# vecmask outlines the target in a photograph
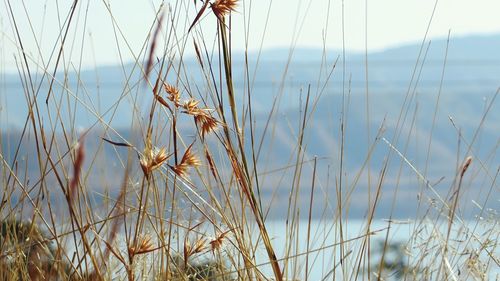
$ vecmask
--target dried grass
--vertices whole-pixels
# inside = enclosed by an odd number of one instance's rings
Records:
[[[211,8],[214,14],[220,19],[222,18],[231,12],[236,10],[236,8],[238,0],[216,0],[211,6]]]
[[[46,108],[39,107],[26,53],[22,52],[23,64],[19,72],[25,86],[28,116],[13,157],[7,161],[4,151],[0,153],[3,191],[1,195],[0,280],[162,280],[310,280],[320,266],[323,280],[380,280],[394,276],[407,280],[441,280],[464,279],[487,280],[492,269],[499,266],[498,248],[499,228],[497,211],[486,208],[497,188],[498,167],[474,151],[475,138],[469,142],[458,132],[460,142],[467,144],[466,158],[460,152],[446,197],[406,155],[412,132],[404,149],[399,148],[406,117],[400,117],[392,139],[381,127],[373,141],[358,150],[366,153],[356,172],[346,168],[350,156],[343,148],[350,140],[346,132],[349,103],[342,103],[340,111],[338,159],[329,159],[328,169],[320,169],[322,158],[309,155],[309,146],[316,145],[315,140],[308,141],[308,130],[316,129],[313,116],[323,92],[316,95],[309,85],[304,107],[299,108],[297,128],[290,122],[290,134],[286,135],[293,147],[283,167],[269,171],[264,161],[275,154],[276,146],[264,147],[284,137],[279,127],[279,105],[274,104],[265,124],[255,124],[249,59],[245,53],[244,63],[246,89],[235,88],[231,34],[239,31],[228,28],[229,16],[241,4],[243,13],[248,13],[244,2],[235,0],[205,0],[195,7],[197,14],[188,30],[177,21],[187,10],[158,7],[143,53],[137,54],[135,67],[140,69],[139,87],[133,97],[133,69],[125,83],[122,97],[106,112],[99,111],[79,95],[81,88],[72,89],[72,83],[60,84],[62,97],[58,100],[52,93],[57,82],[55,75],[39,84],[49,82]],[[383,229],[374,229],[375,216],[384,197],[397,197],[397,192],[387,195],[388,175],[394,168],[390,161],[399,161],[397,185],[403,181],[398,177],[406,167],[420,184],[418,217],[413,218],[410,236],[405,243],[393,243],[390,236],[397,222],[391,217]],[[382,150],[387,153],[376,184],[368,184],[368,206],[362,231],[353,237],[349,234],[351,209],[358,204],[355,191],[363,187],[362,177],[367,173],[370,182],[375,164],[371,156]],[[473,186],[485,183],[490,184],[485,201],[476,205],[480,212],[473,228],[464,220],[464,197]],[[133,128],[128,135],[113,127],[113,118],[120,118],[119,107],[125,98],[132,102]],[[98,121],[78,138],[76,118],[65,118],[66,110],[72,115],[83,108]],[[203,83],[190,78],[191,73],[184,60],[192,36]],[[269,231],[268,214],[277,211],[284,213],[285,228],[276,239]],[[195,25],[217,31],[213,50],[201,31],[191,32]],[[209,7],[217,19],[217,26],[204,25],[203,16]],[[61,57],[72,20],[68,20],[62,28]],[[36,163],[36,172],[23,167],[23,157]],[[382,232],[386,235],[377,249],[371,239]],[[283,98],[287,76],[285,72],[276,102]],[[23,153],[21,143],[34,139],[30,152]],[[319,211],[320,229],[313,229],[313,217]],[[58,57],[54,70],[44,69],[44,73],[56,73],[62,60]],[[20,19],[9,8],[12,22]],[[74,66],[70,58],[64,74]],[[484,119],[493,105],[494,98],[484,113]],[[307,234],[301,235],[302,224],[306,224]],[[21,48],[23,36],[15,34]],[[240,102],[239,96],[248,96],[248,101]],[[71,19],[76,9],[76,1],[70,12]],[[99,176],[99,172],[111,174],[109,178]],[[117,169],[124,180],[116,180]],[[301,220],[303,213],[308,214],[307,221]],[[309,205],[305,212],[301,202]]]

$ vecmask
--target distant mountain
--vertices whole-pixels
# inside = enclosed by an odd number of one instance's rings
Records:
[[[244,53],[235,52],[233,58],[234,83],[238,92],[242,93],[240,100],[245,98],[243,92],[247,88],[245,70],[249,68],[249,74],[255,110],[268,111],[269,105],[281,86],[287,91],[311,85],[314,92],[319,80],[320,87],[326,86],[325,92],[332,94],[342,89],[342,79],[345,77],[346,87],[350,87],[353,95],[365,92],[366,84],[365,54],[346,52],[345,75],[343,73],[342,51],[338,50],[305,49],[297,48],[292,51],[284,48],[265,50],[248,54],[248,67],[246,67]],[[447,39],[435,39],[423,44],[417,43],[368,54],[368,85],[370,92],[387,91],[400,93],[408,89],[412,76],[421,92],[430,88],[436,88],[440,83],[445,59]],[[477,93],[482,91],[493,92],[500,84],[500,34],[485,36],[471,36],[459,38],[451,38],[446,58],[446,65],[442,86],[445,91]],[[96,104],[100,103],[103,112],[125,93],[128,97],[141,92],[149,92],[142,81],[143,74],[137,65],[130,64],[123,66],[104,66],[78,73],[70,73],[65,77],[58,75],[59,83],[55,83],[55,93],[63,91],[60,86],[64,83],[76,94],[80,94],[82,99],[92,99]],[[10,125],[19,126],[19,121],[27,115],[23,87],[17,74],[3,74],[0,83],[0,101],[3,109],[0,113],[0,126]],[[193,94],[206,88],[206,81],[195,58],[188,58],[183,61],[185,68],[181,76],[199,87]],[[48,89],[48,78],[41,82],[42,74],[36,74],[33,78],[41,96],[46,97]],[[129,127],[130,119],[125,117],[131,113],[129,109],[121,111],[118,107],[122,119],[113,121],[116,127]],[[83,111],[81,116],[76,116],[79,125],[86,126],[96,118],[87,117]],[[284,102],[283,106],[293,108],[299,104],[292,99]],[[175,80],[174,70],[170,80]],[[334,61],[338,62],[332,72]],[[323,85],[327,77],[329,84]]]
[[[345,186],[356,186],[348,194],[353,197],[351,213],[357,216],[363,216],[367,206],[368,183],[365,171],[358,179],[357,174],[362,168],[371,143],[377,142],[369,163],[372,175],[371,188],[375,186],[387,155],[391,153],[389,167],[384,185],[379,216],[386,216],[391,212],[392,200],[396,200],[395,213],[402,217],[409,215],[415,210],[417,194],[423,184],[414,171],[383,141],[375,138],[378,129],[383,125],[383,136],[405,155],[415,168],[426,176],[431,183],[439,182],[436,188],[445,195],[453,183],[456,168],[465,156],[471,154],[482,161],[475,162],[474,182],[467,187],[463,196],[469,200],[481,201],[489,181],[480,182],[477,178],[490,178],[500,162],[497,146],[500,140],[500,115],[498,99],[493,100],[500,83],[500,34],[485,36],[471,36],[451,39],[448,48],[446,39],[433,40],[429,43],[408,45],[368,54],[368,76],[364,54],[346,52],[344,65],[340,50],[296,49],[291,55],[289,49],[263,50],[257,60],[257,53],[249,53],[248,65],[244,63],[244,54],[235,52],[233,61],[234,83],[240,108],[247,103],[249,88],[254,112],[257,139],[266,132],[259,161],[259,172],[266,174],[261,183],[265,200],[270,200],[273,189],[278,188],[281,198],[274,206],[286,206],[291,184],[293,168],[281,173],[269,172],[293,164],[306,96],[309,88],[311,93],[310,114],[305,132],[306,160],[319,156],[319,193],[334,202],[336,180],[339,176],[342,112],[345,113],[344,158]],[[151,101],[151,89],[143,82],[140,68],[131,64],[123,67],[110,66],[69,74],[66,78],[59,75],[52,94],[53,99],[69,98],[60,111],[66,125],[87,129],[95,123],[93,139],[88,139],[89,146],[97,151],[96,143],[106,127],[105,122],[141,144],[138,137],[128,129],[145,117]],[[16,75],[6,74],[0,82],[0,127],[4,132],[2,136],[2,155],[13,155],[16,140],[27,115],[27,109],[23,86]],[[180,84],[182,91],[209,100],[210,88],[195,58],[184,60],[185,67],[182,72],[172,70],[168,77],[169,81],[175,81],[178,74],[190,85]],[[40,85],[39,98],[43,122],[54,122],[53,104],[46,110],[44,101],[48,90],[48,83],[39,74],[34,76],[35,86]],[[309,164],[304,169],[302,184],[304,195],[300,197],[306,201],[313,171]],[[279,105],[267,128],[266,123],[275,98]],[[105,145],[103,156],[110,160],[117,156]],[[26,140],[26,154],[33,150],[33,143]],[[112,170],[114,178],[122,171],[118,168]],[[494,208],[498,209],[499,202],[490,202]],[[426,189],[422,190],[432,198],[432,193]],[[491,104],[491,108],[483,121],[484,114]],[[190,119],[180,125],[189,126]],[[474,140],[470,151],[467,144]],[[432,143],[429,151],[428,145],[432,135]],[[428,168],[425,161],[429,153]],[[113,106],[121,98],[120,105]]]

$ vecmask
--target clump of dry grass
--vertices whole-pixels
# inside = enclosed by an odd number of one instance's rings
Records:
[[[199,254],[205,251],[207,247],[207,241],[205,238],[201,238],[196,240],[195,241],[192,245],[187,238],[186,240],[185,238],[184,245],[184,266],[187,267],[188,265],[189,259],[193,256],[197,254]]]
[[[321,258],[323,279],[352,280],[388,277],[393,270],[402,279],[456,279],[465,267],[467,277],[485,281],[489,269],[498,264],[498,218],[492,219],[483,236],[475,229],[468,228],[461,216],[461,197],[465,188],[473,185],[476,169],[484,169],[485,163],[467,156],[458,167],[448,196],[444,197],[397,147],[398,139],[386,140],[382,127],[368,150],[359,172],[353,175],[344,168],[344,146],[347,108],[342,104],[339,159],[331,164],[336,167],[333,187],[329,187],[329,181],[321,182],[318,158],[308,155],[307,131],[315,127],[310,123],[319,100],[314,98],[309,87],[304,107],[299,108],[298,128],[286,136],[294,146],[286,166],[268,172],[262,162],[267,138],[278,138],[272,121],[277,119],[274,104],[262,134],[258,136],[251,106],[253,93],[250,86],[245,90],[249,100],[240,105],[237,98],[241,93],[234,86],[231,31],[226,21],[243,1],[231,0],[204,0],[188,31],[174,24],[182,9],[159,9],[151,28],[147,52],[141,55],[146,61],[135,65],[141,69],[139,96],[133,98],[134,128],[129,135],[123,134],[102,116],[96,113],[101,130],[90,128],[84,134],[86,142],[99,146],[93,155],[76,133],[76,124],[64,119],[62,107],[73,97],[76,103],[83,99],[70,95],[66,102],[48,94],[50,122],[43,121],[34,90],[26,89],[30,116],[21,139],[33,137],[38,171],[33,176],[22,170],[17,154],[10,165],[1,154],[6,177],[0,210],[3,218],[19,216],[26,222],[3,220],[0,248],[0,279],[69,280],[153,279],[172,280],[312,280],[310,273],[316,270]],[[416,218],[408,243],[394,246],[389,236],[394,225],[391,219],[385,228],[374,230],[372,225],[387,183],[386,175],[391,168],[389,159],[401,160],[401,167],[408,167],[431,194],[422,193],[429,203],[423,216]],[[371,161],[375,148],[381,145],[383,140],[390,149],[380,171],[377,183],[370,186],[369,207],[359,235],[352,237],[346,229],[351,228],[349,218],[355,190]],[[183,54],[188,45],[178,34],[187,34],[195,39],[194,45],[201,73],[205,79],[201,85],[187,77]],[[217,26],[208,27],[217,31],[212,50],[201,33],[190,32],[196,23],[203,24],[202,17],[208,6],[217,18]],[[270,232],[268,214],[278,208],[277,201],[286,203],[282,237],[274,238]],[[97,170],[109,171],[114,165],[124,175],[121,182],[113,176],[96,183]],[[370,258],[374,256],[371,237],[386,230],[375,264]],[[315,234],[311,224],[314,209],[322,209],[320,234]],[[308,222],[302,221],[301,201],[308,201]],[[269,186],[284,178],[291,186],[277,185],[273,191]],[[251,81],[247,56],[244,81]],[[104,145],[115,153],[111,157],[99,149]],[[399,259],[396,263],[386,259],[393,251]],[[322,192],[324,205],[317,204],[318,192]],[[496,188],[494,177],[489,175],[492,191]],[[447,229],[440,229],[441,219],[447,220]],[[63,207],[56,206],[60,198],[67,199]],[[124,95],[132,88],[127,79]],[[147,86],[153,95],[142,95]],[[307,235],[302,235],[303,224],[307,225]],[[307,174],[312,174],[312,182],[306,182]],[[95,109],[85,104],[89,112],[94,113]],[[92,130],[98,131],[99,138],[91,134]],[[163,29],[163,23],[175,25]],[[30,76],[28,69],[19,72]],[[471,148],[465,155],[474,154]]]
[[[185,266],[183,266],[182,258],[178,257],[174,257],[175,262],[174,263],[180,265],[173,270],[174,271],[168,273],[164,280],[173,280],[178,281],[182,280],[199,281],[229,281],[238,280],[234,276],[230,271],[223,261],[219,261],[211,259],[205,259],[191,262],[187,262]]]
[[[35,224],[28,221],[23,222],[15,220],[4,220],[1,222],[0,251],[0,280],[46,280],[53,279],[61,275],[66,276],[70,267],[65,263],[58,260],[56,250],[51,243],[50,237]]]

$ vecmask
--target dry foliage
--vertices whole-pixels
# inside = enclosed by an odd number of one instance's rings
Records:
[[[169,156],[166,151],[166,148],[161,148],[159,149],[146,149],[143,154],[143,155],[140,160],[140,165],[144,174],[147,176],[149,176],[153,170],[157,169],[157,168],[161,167],[169,157]]]
[[[187,172],[190,167],[196,167],[201,165],[201,161],[199,159],[192,151],[193,143],[186,150],[179,164],[172,166],[170,166],[172,169],[178,176],[186,178],[188,176]]]
[[[42,78],[38,86],[25,54],[21,53],[25,61],[19,72],[25,89],[28,116],[17,147],[0,135],[1,176],[0,211],[2,222],[0,242],[0,280],[106,280],[126,278],[130,281],[147,279],[174,280],[256,280],[315,279],[309,275],[321,265],[322,279],[383,279],[395,271],[407,280],[489,279],[489,270],[498,264],[499,214],[487,207],[497,187],[494,158],[483,159],[473,144],[462,138],[477,165],[471,174],[472,157],[466,157],[461,166],[454,165],[452,177],[455,181],[448,190],[452,197],[443,197],[420,170],[396,148],[407,130],[409,150],[414,130],[395,129],[394,144],[386,139],[383,125],[368,147],[361,147],[359,151],[367,151],[364,159],[356,157],[356,175],[350,169],[352,158],[343,148],[350,136],[344,131],[349,102],[341,103],[339,131],[339,159],[327,154],[328,169],[316,171],[316,157],[311,168],[307,131],[318,129],[312,117],[321,100],[309,100],[314,94],[307,93],[306,108],[298,108],[298,129],[289,121],[289,136],[276,118],[280,113],[280,104],[274,104],[265,124],[259,124],[251,107],[254,88],[249,53],[244,58],[245,87],[236,86],[233,61],[232,32],[225,22],[238,6],[238,0],[195,0],[196,5],[187,14],[197,13],[188,31],[198,24],[201,28],[186,35],[186,25],[176,26],[178,19],[185,20],[184,9],[165,3],[156,13],[141,54],[135,56],[140,74],[128,73],[121,98],[106,111],[97,110],[93,100],[88,101],[76,95],[84,87],[73,89],[72,82],[52,88],[61,69],[56,62],[45,107],[39,107],[37,96],[46,81]],[[423,187],[418,196],[419,210],[407,243],[391,247],[392,220],[385,229],[374,229],[375,214],[379,211],[381,198],[390,196],[386,176],[393,167],[388,163],[400,159],[397,183],[403,176],[403,164],[416,175]],[[368,177],[367,217],[360,235],[351,238],[350,211],[365,173]],[[477,204],[480,215],[474,228],[468,228],[462,203],[476,184],[491,184],[486,200]],[[95,140],[96,154],[77,137],[76,111],[83,108],[95,115],[96,122],[87,130],[103,129],[85,140],[87,144]],[[133,100],[131,130],[124,133],[111,125],[122,100]],[[210,8],[217,20],[215,40],[205,38],[201,26]],[[287,224],[277,238],[268,232],[269,214],[276,211]],[[199,72],[187,65],[184,55],[192,38],[201,76],[190,79]],[[371,237],[388,230],[376,262],[372,266]],[[382,140],[389,146],[388,157],[378,172],[372,156],[386,150]],[[279,155],[279,168],[264,162],[275,155],[275,151],[289,151],[290,155]],[[315,236],[312,221],[313,211],[321,211],[319,234]],[[288,94],[288,76],[284,75],[279,95]],[[303,222],[303,202],[309,203],[309,221]],[[25,159],[36,163],[35,171],[23,167]],[[20,144],[33,139],[34,143],[27,153]],[[64,70],[75,68],[68,53]],[[141,88],[135,89],[130,77],[139,77]],[[319,191],[324,198],[324,206],[316,202]],[[310,188],[310,200],[304,199],[304,188]],[[284,137],[290,150],[279,149]],[[102,151],[101,146],[111,146],[114,154]],[[396,262],[386,259],[391,252],[399,258]],[[443,218],[448,220],[447,230],[440,229]],[[274,96],[276,103],[292,96]],[[321,76],[315,84],[332,82]],[[14,146],[14,156],[3,148]],[[397,123],[406,126],[406,114]],[[19,44],[26,35],[16,34]],[[308,227],[306,236],[301,233],[305,223]],[[60,57],[68,44],[61,44]],[[34,59],[51,65],[52,60]],[[63,96],[49,95],[57,90]],[[312,184],[306,181],[312,173]],[[197,154],[194,146],[204,151]],[[121,186],[116,174],[123,178]],[[182,155],[185,143],[190,143]],[[319,262],[321,256],[330,258]]]
[[[235,11],[237,4],[238,0],[216,0],[211,6],[213,13],[220,19],[224,17],[226,15],[233,11]]]
[[[176,87],[166,83],[163,84],[166,93],[167,93],[168,96],[166,97],[172,102],[173,102],[176,107],[179,107],[180,105],[180,92]]]
[[[154,251],[155,249],[150,235],[140,235],[137,239],[135,244],[129,245],[128,249],[129,255],[130,256],[140,255]]]

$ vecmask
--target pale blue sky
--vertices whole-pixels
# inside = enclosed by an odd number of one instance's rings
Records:
[[[233,49],[244,49],[246,33],[248,37],[247,45],[250,50],[257,50],[261,45],[265,48],[287,47],[294,43],[298,46],[342,48],[342,5],[344,9],[344,36],[346,49],[363,51],[366,45],[369,50],[378,50],[411,42],[422,41],[436,0],[347,0],[343,2],[338,0],[241,0],[233,19]],[[64,60],[67,66],[70,57],[75,68],[80,63],[85,67],[96,65],[120,63],[120,59],[126,62],[131,61],[139,54],[153,22],[155,14],[162,2],[173,11],[180,9],[177,19],[177,41],[180,45],[187,44],[186,53],[192,53],[192,37],[202,31],[208,44],[212,42],[215,28],[214,16],[208,13],[200,22],[195,32],[186,36],[186,31],[195,14],[194,0],[174,1],[125,0],[80,0],[67,40]],[[41,65],[42,61],[46,64],[57,41],[61,25],[67,16],[72,1],[36,0],[11,0],[12,9],[26,50],[33,62]],[[439,0],[429,31],[429,38],[446,36],[449,29],[454,37],[470,34],[500,32],[500,0]],[[14,55],[19,58],[19,43],[15,43],[15,35],[11,18],[8,12],[8,2],[4,0],[0,12],[0,60],[2,69],[11,69],[14,65]],[[162,30],[166,32],[171,25],[169,17]],[[269,19],[266,34],[264,29],[269,8]],[[249,32],[245,32],[244,22],[249,23]]]

